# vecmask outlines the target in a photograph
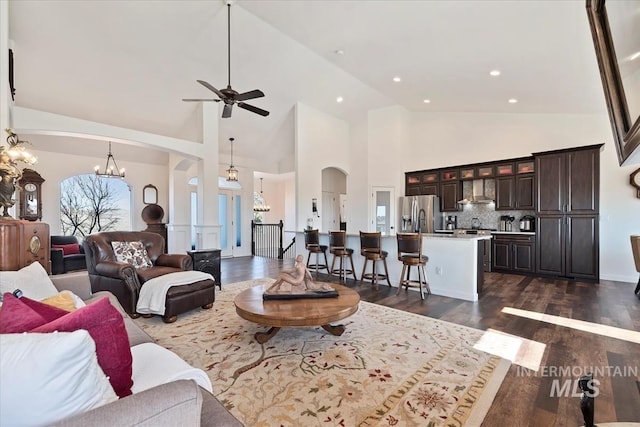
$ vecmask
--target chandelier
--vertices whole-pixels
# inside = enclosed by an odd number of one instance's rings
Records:
[[[231,146],[231,159],[229,168],[225,171],[227,171],[227,181],[232,181],[237,182],[238,180],[238,170],[234,167],[233,162],[233,144],[234,138],[229,138]]]
[[[270,211],[270,206],[265,203],[265,200],[263,194],[263,189],[262,185],[263,181],[263,178],[260,178],[260,187],[261,203],[259,204],[254,204],[254,206],[253,210],[256,212],[266,212]]]
[[[125,168],[119,169],[111,151],[111,142],[109,142],[109,148],[108,155],[105,167],[104,172],[100,172],[100,168],[97,164],[94,168],[94,171],[97,176],[106,177],[114,177],[125,178]]]

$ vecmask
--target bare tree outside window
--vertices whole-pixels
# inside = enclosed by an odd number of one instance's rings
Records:
[[[115,230],[130,230],[130,193],[129,188],[125,182],[119,179],[103,178],[91,174],[73,176],[61,182],[60,210],[61,220],[61,230],[64,235],[73,235],[81,239],[85,236],[95,232]]]

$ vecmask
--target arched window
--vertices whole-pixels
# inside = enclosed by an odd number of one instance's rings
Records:
[[[128,184],[121,179],[100,177],[93,174],[83,174],[68,178],[60,183],[60,218],[62,235],[74,235],[80,239],[89,234],[101,231],[108,231],[115,230],[128,231],[132,230],[131,211],[131,189]]]

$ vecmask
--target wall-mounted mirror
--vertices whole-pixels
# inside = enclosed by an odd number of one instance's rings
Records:
[[[143,203],[146,204],[156,204],[158,200],[158,192],[157,188],[153,185],[149,184],[143,188]]]
[[[640,9],[639,2],[626,0],[607,1],[605,7],[605,0],[586,0],[586,6],[605,95],[620,165],[640,162]]]

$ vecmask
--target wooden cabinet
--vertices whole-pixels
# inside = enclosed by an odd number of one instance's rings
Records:
[[[472,166],[468,167],[461,167],[460,172],[460,179],[465,180],[471,179],[475,179],[476,177],[476,168]]]
[[[34,262],[40,262],[48,273],[50,273],[50,238],[49,225],[45,223],[20,220],[0,220],[0,270],[5,271],[13,271],[18,270]]]
[[[440,202],[440,208],[441,212],[451,212],[459,210],[459,206],[458,201],[461,199],[460,182],[457,180],[449,182],[441,182],[439,190]]]
[[[187,254],[191,256],[193,264],[192,270],[205,272],[210,274],[215,278],[215,283],[221,291],[221,249],[202,249],[200,250],[196,250],[188,251]]]
[[[599,275],[598,224],[598,215],[544,215],[537,218],[537,232],[539,244],[536,249],[538,260],[537,273],[544,274],[562,276],[579,279],[598,279]]]
[[[439,196],[439,186],[436,182],[432,184],[423,184],[421,188],[421,194],[424,195],[434,195]]]
[[[537,211],[536,227],[538,238],[536,252],[538,259],[537,270],[538,274],[547,274],[573,278],[599,280],[599,237],[598,233],[599,193],[599,156],[602,145],[535,154],[535,166],[537,173]]]
[[[599,207],[599,162],[600,146],[583,150],[564,152],[554,152],[550,154],[543,154],[536,156],[537,185],[539,190],[537,194],[537,214],[591,214],[598,213]]]
[[[516,175],[515,180],[515,208],[522,210],[535,210],[535,176],[532,172],[527,174]]]
[[[514,176],[498,177],[495,179],[496,183],[496,199],[495,210],[533,210],[535,207],[535,179],[534,174],[523,174]]]
[[[508,234],[494,234],[492,245],[492,270],[519,273],[533,273],[536,271],[535,242],[535,236],[530,235]]]
[[[510,177],[500,177],[496,178],[495,182],[496,186],[496,193],[495,210],[513,210],[515,206],[515,181],[514,177],[508,176]]]

